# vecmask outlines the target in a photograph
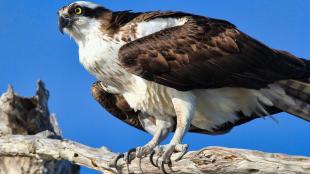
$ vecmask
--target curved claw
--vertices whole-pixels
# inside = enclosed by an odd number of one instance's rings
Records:
[[[161,168],[160,166],[161,171],[165,174],[170,174],[165,171],[165,163],[163,162],[161,162]]]
[[[162,155],[163,155],[164,151],[164,150],[163,146],[158,146],[155,150],[154,149],[150,155],[150,160],[153,166],[160,168],[159,163],[160,160],[159,160]],[[156,156],[159,156],[156,158],[156,162],[154,162],[154,158],[153,158],[156,153]]]
[[[170,161],[166,163],[166,162],[162,161],[160,162],[161,164],[160,163],[160,168],[162,172],[162,173],[166,174],[170,174],[166,171],[165,166],[165,164],[167,164],[170,170],[172,171],[172,167],[171,169],[172,165],[172,162]]]
[[[114,159],[113,164],[113,165],[117,170],[117,162],[120,160],[118,159],[124,158],[125,155],[123,154],[118,154],[118,156]]]
[[[131,162],[134,158],[135,157],[131,158],[131,154],[134,153],[135,155],[136,149],[137,148],[133,148],[129,150],[128,151],[125,156],[124,158],[125,158],[127,164],[130,164]]]
[[[151,163],[154,167],[158,167],[157,163],[158,164],[157,162],[155,165],[153,158],[154,154],[155,156],[155,151],[153,150],[149,157],[149,159]],[[158,161],[159,160],[155,161],[158,162]]]
[[[188,145],[184,145],[184,147],[183,145],[181,150],[178,150],[181,152],[179,156],[174,160],[177,161],[181,160],[184,155],[188,152]]]

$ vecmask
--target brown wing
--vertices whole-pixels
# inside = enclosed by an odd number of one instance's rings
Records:
[[[140,122],[138,118],[138,116],[139,112],[135,112],[135,111],[131,109],[125,100],[121,95],[117,95],[113,94],[107,92],[101,87],[100,82],[97,82],[92,85],[92,94],[95,100],[104,108],[110,113],[117,118],[126,123],[134,127],[143,131],[145,131]]]
[[[119,58],[123,67],[130,72],[148,80],[183,91],[192,89],[230,87],[242,87],[258,89],[267,85],[275,81],[286,79],[302,79],[310,76],[310,67],[303,59],[299,59],[289,53],[273,50],[236,29],[235,26],[225,21],[198,16],[177,13],[177,17],[187,17],[188,21],[184,25],[166,29],[128,43],[121,48],[119,52]],[[158,15],[155,17],[162,17]]]
[[[136,112],[130,108],[128,104],[125,100],[121,95],[117,95],[106,92],[101,86],[99,81],[92,85],[92,94],[95,100],[112,115],[131,126],[132,126],[138,129],[146,132],[142,125],[141,124],[138,118],[139,111],[137,112]],[[263,117],[261,116],[254,115],[250,117],[246,116],[244,116],[241,112],[237,114],[239,117],[239,121],[232,123],[229,122],[222,125],[216,128],[211,131],[205,130],[198,128],[193,125],[190,126],[189,131],[189,132],[205,134],[213,135],[222,134],[229,132],[232,128],[236,126],[247,122],[252,120],[256,118]],[[266,106],[266,110],[271,114],[275,114],[281,111],[275,108]],[[175,131],[175,128],[172,130]]]

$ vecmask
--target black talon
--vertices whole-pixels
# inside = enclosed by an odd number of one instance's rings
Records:
[[[131,148],[133,149],[128,150],[126,157],[126,160],[127,164],[130,164],[132,160],[131,158],[130,160],[130,154],[136,152],[136,148]]]
[[[163,161],[161,164],[161,171],[165,174],[170,174],[165,171],[165,163]]]
[[[150,161],[151,163],[154,167],[158,167],[158,165],[154,163],[153,156],[155,155],[155,151],[153,149],[152,154],[151,152],[149,159],[150,157]],[[157,161],[158,163],[158,160]]]
[[[185,148],[181,153],[179,157],[174,160],[177,161],[181,160],[184,155],[188,152],[188,147],[185,147]]]
[[[167,164],[169,168],[172,172],[173,174],[172,165],[172,161],[171,161]]]
[[[165,164],[167,164],[163,162],[161,164],[161,170],[164,174],[168,174],[170,173],[166,172],[165,168]],[[169,167],[171,169],[172,164],[171,161],[168,163],[167,163]]]
[[[123,154],[118,154],[118,155],[114,160],[113,164],[116,169],[117,167],[117,163],[119,159],[124,158],[125,155]]]

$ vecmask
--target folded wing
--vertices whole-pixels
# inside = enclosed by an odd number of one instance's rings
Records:
[[[290,79],[302,79],[310,76],[309,69],[307,69],[304,60],[296,58],[288,53],[274,50],[241,32],[235,28],[235,26],[226,21],[197,16],[191,16],[187,14],[181,15],[177,17],[185,17],[189,20],[183,25],[165,29],[160,31],[133,41],[123,46],[119,52],[119,58],[123,67],[132,73],[148,80],[183,91],[195,89],[202,89],[226,87],[242,87],[256,89],[262,88],[269,84],[279,80]]]

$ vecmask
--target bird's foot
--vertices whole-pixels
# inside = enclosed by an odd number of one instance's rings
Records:
[[[151,163],[155,166],[160,168],[161,169],[163,173],[167,174],[166,170],[165,169],[165,165],[168,165],[171,171],[172,161],[171,163],[171,158],[172,154],[176,152],[176,153],[180,152],[180,154],[174,160],[174,161],[178,161],[179,160],[185,155],[188,150],[188,145],[186,144],[170,144],[166,145],[158,146],[150,156]],[[155,163],[153,157],[154,155],[158,156],[158,157]]]
[[[147,144],[147,145],[141,147],[133,148],[129,150],[128,151],[128,152],[120,154],[116,157],[113,164],[116,169],[117,167],[117,162],[121,159],[123,159],[126,163],[128,169],[129,167],[130,162],[136,158],[142,159],[142,158],[147,156],[148,155],[152,152],[154,147],[151,146]]]
[[[162,145],[158,146],[154,149],[154,148],[148,145],[131,149],[128,152],[120,154],[115,158],[114,163],[113,163],[115,168],[118,168],[117,164],[120,159],[123,159],[126,163],[128,171],[129,174],[129,165],[134,158],[138,158],[141,159],[146,156],[150,154],[150,160],[153,165],[160,168],[164,174],[168,174],[167,173],[165,169],[165,165],[168,165],[171,171],[172,164],[171,159],[172,154],[175,153],[180,153],[173,161],[177,161],[181,159],[186,153],[188,149],[188,145],[186,144],[170,144],[166,145]],[[158,157],[155,163],[153,157],[154,155]]]

